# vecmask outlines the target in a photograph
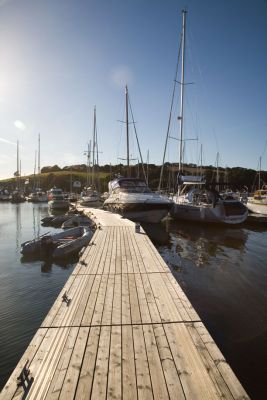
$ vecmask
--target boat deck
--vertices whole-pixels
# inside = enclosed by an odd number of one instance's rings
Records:
[[[135,224],[118,216],[101,210],[85,209],[95,221],[97,228],[92,239],[41,326],[38,330],[0,395],[0,400],[19,399],[155,399],[248,399],[248,396],[201,321],[199,317],[165,263],[147,236],[143,231],[135,233]]]

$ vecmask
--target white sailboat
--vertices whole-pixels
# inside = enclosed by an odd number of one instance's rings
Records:
[[[16,187],[14,191],[11,194],[10,198],[12,203],[20,203],[25,201],[25,197],[21,187],[21,164],[19,156],[19,141],[17,141],[17,170],[14,174],[14,175],[16,178]]]
[[[206,182],[204,176],[197,176],[183,175],[183,146],[184,140],[183,136],[184,120],[184,104],[185,74],[185,46],[186,24],[186,15],[187,11],[182,11],[183,20],[182,39],[181,80],[180,85],[181,89],[180,98],[180,114],[178,118],[180,125],[180,150],[178,180],[178,188],[177,192],[173,197],[174,205],[171,214],[175,219],[180,219],[201,222],[228,224],[238,224],[244,222],[248,214],[246,207],[239,201],[235,199],[224,199],[214,190],[205,189]]]
[[[253,196],[249,196],[247,199],[247,204],[246,202],[247,207],[250,212],[258,214],[267,215],[267,185],[265,185],[261,186],[261,156],[260,158],[259,173],[258,171],[259,177],[258,189],[254,192]]]
[[[118,213],[129,219],[140,222],[156,223],[161,221],[168,213],[172,206],[172,201],[166,197],[151,191],[147,185],[147,181],[137,178],[130,177],[130,163],[129,140],[128,99],[128,89],[126,85],[125,95],[126,93],[126,129],[127,151],[127,177],[120,176],[109,182],[108,186],[109,190],[109,194],[104,203],[103,208],[112,212]],[[141,160],[142,160],[141,152],[140,154]]]
[[[101,202],[101,197],[99,193],[96,189],[95,180],[97,174],[96,171],[96,166],[98,166],[98,152],[97,139],[96,116],[96,107],[94,107],[93,133],[93,147],[91,151],[91,140],[88,146],[87,155],[87,179],[86,186],[82,192],[81,191],[80,199],[78,202],[78,206],[89,207],[98,207]],[[92,154],[92,166],[91,183],[90,181],[89,174],[91,166],[91,152]]]
[[[48,197],[47,193],[40,188],[40,176],[41,172],[40,163],[40,134],[38,134],[38,166],[37,177],[35,180],[34,184],[35,186],[33,192],[29,194],[28,199],[29,202],[37,203],[42,202],[48,202]],[[35,161],[34,172],[34,176],[35,178],[36,160],[36,152],[35,155]]]

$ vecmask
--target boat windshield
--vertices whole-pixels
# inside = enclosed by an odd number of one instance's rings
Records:
[[[147,186],[145,182],[137,179],[131,180],[124,179],[124,180],[119,181],[120,192],[121,191],[129,193],[150,193],[151,191]]]

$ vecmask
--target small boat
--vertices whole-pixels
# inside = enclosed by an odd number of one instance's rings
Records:
[[[54,216],[56,215],[44,217],[41,221],[43,226],[47,226],[60,227],[63,223],[77,214],[72,213],[69,212],[63,215]]]
[[[100,195],[97,190],[96,190],[92,187],[88,187],[82,192],[80,196],[80,200],[78,201],[78,205],[84,207],[94,207],[99,206],[101,202],[101,198]]]
[[[254,192],[253,196],[248,196],[246,205],[249,211],[253,213],[258,214],[267,215],[267,187],[263,185],[262,189],[260,189]]]
[[[36,203],[43,202],[47,202],[48,200],[48,196],[46,192],[42,191],[42,189],[38,188],[34,191],[35,192],[30,193],[27,200],[28,200],[28,202]]]
[[[18,190],[14,190],[16,191],[13,191],[10,198],[11,198],[11,203],[21,203],[26,201],[24,194]]]
[[[70,228],[78,226],[91,226],[91,221],[87,216],[81,215],[73,215],[62,223],[61,228],[64,229]]]
[[[3,189],[1,190],[0,191],[0,201],[9,201],[10,199],[10,195],[8,191],[9,190]]]
[[[65,199],[62,189],[54,187],[48,191],[48,205],[50,209],[55,210],[68,210],[70,205],[69,201]]]
[[[47,233],[44,235],[32,240],[25,242],[21,244],[21,252],[24,256],[28,256],[37,255],[41,257],[45,257],[60,258],[72,255],[80,251],[83,247],[87,245],[91,239],[93,234],[92,230],[87,227],[81,226],[77,226],[79,227],[72,228],[59,233],[51,234]]]

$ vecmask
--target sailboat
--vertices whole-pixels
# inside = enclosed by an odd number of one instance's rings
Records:
[[[38,134],[38,171],[37,180],[36,178],[34,184],[35,186],[33,192],[29,194],[28,199],[29,202],[37,203],[42,202],[48,202],[48,197],[47,193],[43,191],[40,187],[40,176],[41,172],[40,163],[40,134]],[[35,158],[34,175],[35,177],[36,161],[36,154],[35,152]]]
[[[167,215],[173,204],[171,200],[166,197],[152,191],[148,187],[146,180],[135,178],[130,176],[130,162],[129,139],[129,121],[128,110],[129,102],[127,85],[125,89],[126,105],[126,130],[127,152],[127,177],[119,176],[109,182],[108,186],[109,194],[103,205],[104,209],[121,214],[124,217],[135,221],[142,222],[155,223],[159,222]],[[141,151],[140,156],[142,161]]]
[[[253,213],[265,215],[267,215],[267,185],[265,185],[261,186],[261,158],[260,156],[260,161],[259,170],[258,174],[259,174],[258,188],[259,189],[254,192],[253,196],[248,196],[246,205],[249,211]]]
[[[206,182],[205,177],[201,175],[197,176],[187,175],[183,175],[183,149],[184,139],[183,135],[184,121],[184,105],[185,75],[185,49],[186,27],[186,17],[187,11],[182,11],[183,26],[182,30],[181,43],[182,54],[181,59],[180,103],[180,113],[178,120],[180,123],[180,133],[179,168],[177,180],[178,184],[178,189],[176,193],[173,197],[174,205],[171,214],[175,219],[180,219],[201,222],[228,224],[240,224],[247,218],[248,212],[245,206],[238,199],[223,199],[215,189],[211,190],[206,188]]]
[[[91,140],[88,147],[87,154],[87,179],[86,186],[81,193],[80,199],[78,202],[78,206],[89,207],[96,207],[100,205],[101,199],[99,192],[96,190],[95,183],[96,169],[96,165],[98,165],[98,151],[97,140],[96,117],[96,107],[94,107],[93,135],[93,147],[91,151]],[[89,181],[89,173],[91,165],[91,152],[92,154],[92,171],[91,184]],[[96,160],[97,157],[97,162]]]
[[[11,202],[14,203],[20,203],[25,201],[25,197],[23,192],[21,189],[21,163],[19,157],[19,141],[17,141],[17,170],[14,174],[14,175],[16,178],[16,189],[12,192],[11,197]]]

